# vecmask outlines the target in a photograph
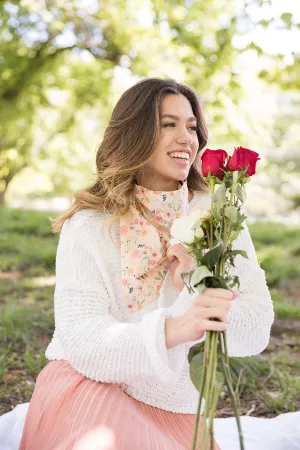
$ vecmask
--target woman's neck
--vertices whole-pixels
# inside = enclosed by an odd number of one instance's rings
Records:
[[[161,191],[168,192],[174,191],[179,189],[181,182],[174,180],[166,180],[150,179],[145,176],[141,177],[137,177],[137,183],[138,185],[150,190],[155,191]]]
[[[192,191],[189,191],[188,194],[188,204],[189,202],[190,204],[193,199],[194,195]]]

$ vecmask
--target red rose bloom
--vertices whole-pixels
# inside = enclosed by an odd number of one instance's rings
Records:
[[[221,180],[223,179],[224,175],[225,162],[228,155],[226,151],[221,149],[214,150],[206,149],[201,157],[202,163],[202,173],[204,177],[207,177],[209,173],[212,175],[217,176]]]
[[[247,171],[245,175],[251,176],[256,173],[256,164],[259,159],[260,161],[259,154],[249,149],[241,147],[237,147],[234,152],[228,163],[228,167],[231,171],[235,171],[242,170],[249,166]]]

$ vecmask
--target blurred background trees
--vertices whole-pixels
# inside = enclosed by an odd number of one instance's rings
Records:
[[[282,214],[299,207],[300,141],[300,10],[296,8],[294,1],[218,0],[176,2],[172,1],[124,0],[73,0],[67,1],[22,0],[0,2],[0,201],[10,205],[27,206],[34,199],[67,198],[70,202],[73,192],[91,182],[95,152],[116,101],[125,89],[143,77],[172,77],[193,87],[203,99],[210,134],[209,147],[225,147],[230,153],[235,145],[243,145],[259,152],[262,156],[259,175],[249,195],[248,209],[255,216]],[[261,201],[257,202],[258,193]]]

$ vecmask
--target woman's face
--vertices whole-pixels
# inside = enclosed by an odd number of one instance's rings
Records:
[[[197,126],[196,119],[193,113],[192,108],[187,98],[180,94],[170,94],[163,98],[160,121],[160,135],[158,144],[153,153],[150,160],[144,165],[142,173],[138,178],[138,184],[152,190],[169,191],[178,189],[178,181],[183,181],[187,179],[190,168],[196,157],[199,144],[196,130]]]

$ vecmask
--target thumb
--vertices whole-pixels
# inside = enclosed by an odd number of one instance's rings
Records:
[[[168,257],[168,261],[171,263],[175,261],[177,259],[175,255],[171,255],[169,256]]]

